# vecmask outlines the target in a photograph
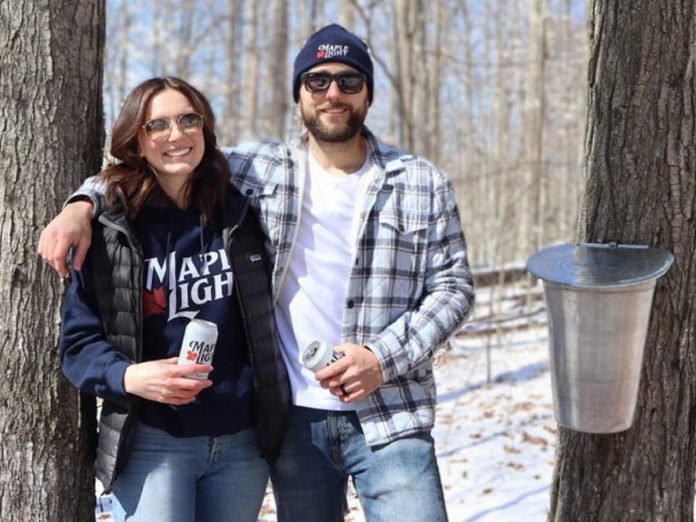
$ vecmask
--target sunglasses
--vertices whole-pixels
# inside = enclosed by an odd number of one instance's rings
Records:
[[[359,73],[349,72],[335,74],[331,74],[326,72],[306,72],[301,75],[300,79],[305,88],[313,94],[326,92],[329,88],[332,82],[335,81],[340,91],[345,94],[356,94],[361,91],[366,81],[365,75]]]
[[[168,139],[172,131],[173,125],[176,124],[181,132],[185,134],[193,134],[202,130],[203,126],[203,116],[193,112],[179,114],[175,119],[162,118],[158,118],[147,121],[142,127],[145,131],[148,137],[154,141],[160,142]]]

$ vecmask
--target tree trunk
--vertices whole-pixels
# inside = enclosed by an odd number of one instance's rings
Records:
[[[319,28],[319,7],[316,0],[299,0],[297,8],[298,10],[299,32],[298,48],[302,47],[307,39]]]
[[[353,2],[348,1],[344,1],[340,3],[339,12],[339,24],[351,31],[355,31],[355,16],[356,12],[354,7]]]
[[[130,39],[131,25],[132,19],[129,8],[129,4],[125,0],[120,4],[119,11],[119,19],[122,29],[122,42],[120,46],[121,51],[118,60],[118,72],[116,88],[117,88],[117,106],[120,107],[124,100],[127,94],[127,76],[129,60],[129,47],[128,43]],[[117,114],[118,110],[114,112]]]
[[[546,0],[530,0],[529,59],[529,68],[523,115],[525,132],[523,139],[525,173],[522,215],[522,229],[519,236],[522,241],[521,252],[533,252],[539,249],[543,243],[542,212],[545,201],[545,186],[543,178],[543,137],[545,102],[544,96],[545,48],[545,32]]]
[[[389,46],[389,59],[395,80],[389,92],[389,113],[388,135],[393,143],[402,143],[401,115],[403,103],[403,94],[401,86],[401,67],[399,45],[394,44]],[[393,42],[397,42],[399,37],[399,24],[395,21],[391,25]],[[387,19],[396,20],[397,8],[394,1],[388,7],[392,10]]]
[[[394,19],[396,36],[395,40],[397,48],[396,54],[397,62],[395,69],[397,77],[397,83],[396,88],[398,92],[400,129],[399,134],[399,145],[409,151],[414,151],[414,143],[412,115],[413,105],[413,94],[415,86],[412,80],[413,33],[411,19],[411,4],[406,0],[394,0]]]
[[[174,75],[185,79],[189,79],[191,75],[191,58],[193,51],[193,25],[195,17],[195,0],[180,0],[175,11],[177,14],[176,29],[168,34],[170,39],[164,44],[173,47],[174,51]]]
[[[288,90],[284,88],[287,76],[287,51],[289,43],[288,36],[288,8],[286,0],[274,0],[272,6],[273,28],[271,42],[272,51],[271,55],[270,72],[271,82],[267,86],[271,96],[270,106],[271,110],[268,116],[270,125],[269,138],[284,139],[286,132],[286,118],[288,107]]]
[[[240,82],[238,48],[238,33],[239,13],[243,12],[237,0],[227,0],[227,19],[225,35],[225,69],[224,84],[222,89],[223,99],[223,109],[221,123],[218,128],[219,143],[225,146],[231,146],[236,142],[239,134],[239,121],[240,117],[239,104]]]
[[[586,164],[587,184],[580,225],[579,240],[647,244],[674,252],[675,264],[665,277],[658,280],[646,345],[645,359],[634,425],[630,430],[614,435],[591,435],[560,429],[549,521],[692,521],[696,451],[696,301],[696,262],[696,224],[693,217],[696,194],[696,142],[694,138],[694,36],[696,17],[694,1],[670,2],[640,1],[625,3],[595,0],[590,3],[590,51],[588,124],[586,135]]]
[[[56,347],[59,322],[59,308],[65,284],[34,253],[41,228],[59,211],[62,200],[84,175],[99,170],[103,133],[101,98],[104,32],[104,2],[92,0],[53,0],[49,2],[27,2],[23,0],[5,0],[0,6],[0,100],[0,122],[0,165],[0,292],[4,298],[0,311],[0,365],[4,374],[0,382],[0,519],[4,522],[94,520],[94,489],[95,411],[93,399],[81,397],[61,375]]]
[[[426,85],[424,96],[428,104],[428,114],[426,122],[421,122],[427,129],[428,149],[429,157],[435,164],[439,166],[442,140],[441,131],[441,80],[443,76],[444,64],[443,54],[445,38],[446,17],[443,2],[437,2],[432,8],[435,27],[435,32],[433,36],[433,57],[431,61],[431,71],[424,80]]]
[[[509,249],[509,245],[514,244],[515,235],[508,236],[511,231],[515,231],[516,221],[511,214],[512,205],[508,203],[518,184],[508,184],[508,175],[510,171],[511,133],[510,125],[512,104],[510,100],[514,88],[517,71],[505,65],[512,62],[511,56],[519,49],[519,43],[516,39],[516,32],[511,25],[517,23],[516,6],[508,4],[505,0],[496,0],[494,17],[495,25],[493,40],[497,65],[494,75],[495,81],[492,93],[493,101],[493,111],[492,120],[494,140],[491,157],[487,163],[491,163],[488,187],[483,195],[487,210],[483,213],[485,229],[493,231],[492,240],[485,242],[485,259],[491,260],[492,266],[502,266],[504,251]]]
[[[243,97],[245,100],[245,110],[243,122],[244,126],[241,130],[241,135],[245,138],[257,137],[258,125],[258,96],[259,74],[259,62],[257,29],[258,25],[258,4],[254,1],[247,2],[247,17],[245,31],[245,49],[244,51],[245,59],[243,90]]]
[[[406,53],[407,59],[410,63],[410,77],[407,81],[412,84],[411,99],[411,104],[409,108],[409,122],[411,126],[410,132],[412,143],[408,150],[418,155],[431,159],[431,152],[429,148],[428,121],[429,94],[427,90],[428,73],[430,68],[430,61],[426,52],[427,44],[426,36],[428,19],[427,12],[428,6],[421,0],[410,0],[408,10],[410,32],[412,36],[411,47]]]

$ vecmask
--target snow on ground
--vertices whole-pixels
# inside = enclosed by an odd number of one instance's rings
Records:
[[[545,521],[548,510],[550,486],[553,469],[556,434],[548,359],[548,334],[543,306],[538,287],[535,295],[537,299],[527,303],[523,287],[512,287],[496,313],[491,314],[490,287],[477,290],[477,310],[464,335],[458,336],[436,366],[436,381],[438,385],[438,407],[434,436],[449,516],[452,522],[524,522]]]
[[[436,371],[439,387],[439,400],[437,420],[434,436],[450,520],[460,522],[544,521],[548,510],[549,488],[553,469],[556,426],[553,414],[547,352],[544,329],[535,329],[516,335],[514,344],[493,350],[491,360],[492,382],[487,382],[485,348],[466,338],[456,344]]]

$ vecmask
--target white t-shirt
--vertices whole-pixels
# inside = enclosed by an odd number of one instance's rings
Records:
[[[324,341],[331,346],[340,344],[344,304],[350,275],[353,244],[353,225],[356,219],[356,204],[363,186],[360,182],[370,165],[369,158],[358,171],[350,174],[328,173],[307,151],[305,166],[305,183],[300,216],[295,244],[276,306],[276,317],[283,355],[288,371],[295,405],[328,410],[353,410],[353,406],[342,403],[327,390],[320,387],[312,372],[303,367],[300,361],[300,352],[314,340]]]

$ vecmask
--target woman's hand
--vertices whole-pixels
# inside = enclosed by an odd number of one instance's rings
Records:
[[[167,404],[180,405],[188,404],[194,400],[200,391],[211,386],[213,381],[207,380],[198,380],[186,377],[198,373],[209,373],[213,369],[211,365],[195,364],[177,365],[177,357],[132,364],[126,369],[124,377],[124,387],[126,392],[139,396],[146,399]]]

